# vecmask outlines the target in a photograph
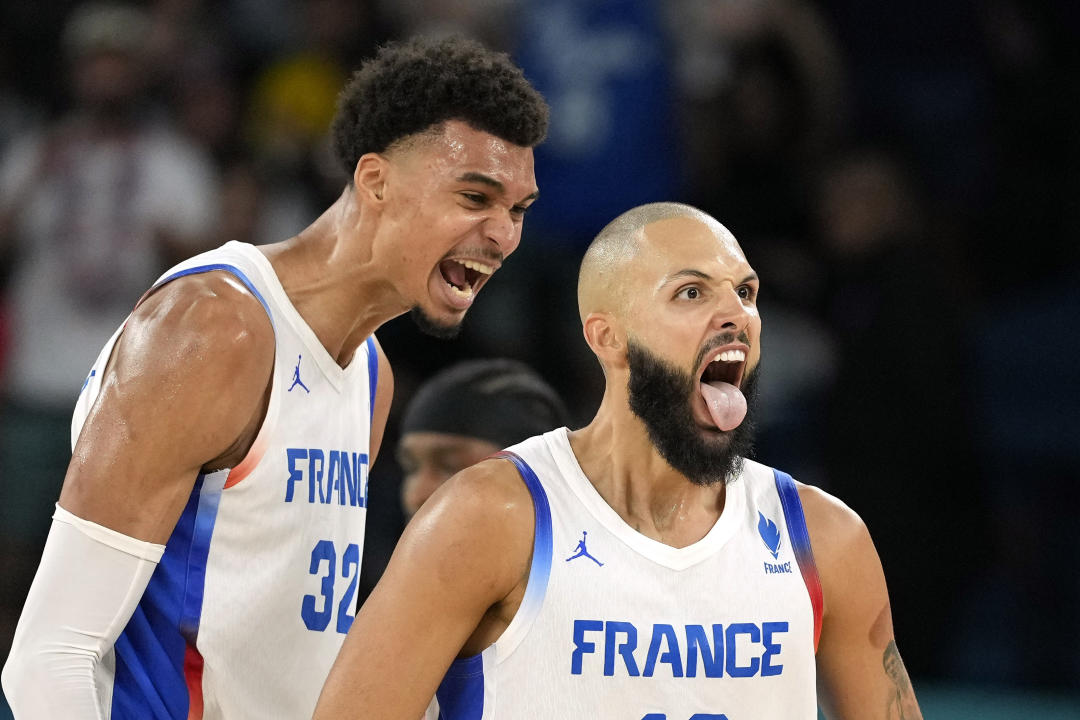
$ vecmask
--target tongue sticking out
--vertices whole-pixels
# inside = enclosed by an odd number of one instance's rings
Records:
[[[744,420],[747,410],[747,403],[745,397],[737,386],[724,382],[715,382],[709,383],[701,382],[698,386],[712,420],[721,431],[729,431],[737,427]]]

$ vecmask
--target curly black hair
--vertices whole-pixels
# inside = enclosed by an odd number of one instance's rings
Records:
[[[384,152],[395,142],[449,120],[460,120],[475,128],[522,147],[534,147],[546,137],[549,106],[506,54],[490,50],[477,42],[461,36],[439,39],[418,37],[385,45],[357,71],[339,96],[337,110],[331,129],[335,154],[347,175],[351,176],[360,157],[368,152]]]

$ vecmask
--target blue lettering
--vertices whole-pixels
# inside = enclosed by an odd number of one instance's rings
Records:
[[[341,506],[366,507],[368,471],[368,454],[335,450],[327,451],[317,448],[286,448],[288,476],[286,484],[285,502],[293,502],[297,484],[305,480],[305,473],[308,487],[308,502],[327,504],[335,503]]]
[[[584,641],[585,632],[595,632],[603,630],[604,622],[596,620],[574,620],[573,636],[574,648],[571,659],[571,673],[579,676],[582,672],[582,658],[585,653],[595,653],[595,643]]]
[[[724,636],[723,624],[712,624],[712,630],[714,647],[710,647],[704,628],[700,625],[686,625],[687,646],[686,677],[695,677],[699,646],[701,650],[702,663],[706,678],[723,678],[724,652]]]
[[[333,611],[332,605],[336,572],[336,553],[333,543],[328,540],[320,540],[312,551],[309,570],[310,574],[317,575],[323,562],[327,562],[327,573],[321,580],[322,610],[316,610],[316,603],[319,599],[312,595],[305,595],[302,600],[301,615],[308,629],[316,631],[324,631],[329,624]]]
[[[360,507],[366,507],[366,503],[368,488],[368,465],[369,461],[367,453],[353,453],[353,467],[355,480],[358,490],[357,505]]]
[[[286,448],[287,460],[287,466],[289,473],[286,490],[285,502],[292,502],[294,491],[294,484],[303,479],[303,474],[301,470],[296,467],[297,460],[307,458],[307,450],[300,448]]]
[[[360,550],[358,544],[352,543],[347,546],[342,562],[342,577],[347,579],[351,577],[350,582],[338,606],[338,615],[336,628],[338,633],[345,634],[349,631],[355,616],[350,612],[354,605],[353,600],[359,575],[360,557]]]
[[[752,643],[760,643],[760,630],[755,623],[733,623],[726,628],[726,669],[729,677],[752,677],[757,673],[759,666],[759,658],[755,656],[750,659],[749,666],[739,666],[736,659],[737,647],[736,637],[741,634],[749,636]]]
[[[632,652],[637,647],[637,629],[633,624],[628,622],[608,621],[605,625],[605,643],[604,676],[614,676],[614,658],[617,644],[618,646],[618,652],[622,657],[629,676],[635,677],[640,674]],[[625,642],[616,644],[616,639],[619,632],[628,636]]]
[[[340,493],[339,498],[341,505],[356,506],[356,483],[354,479],[355,475],[353,470],[356,461],[355,457],[357,453],[352,453],[352,465],[349,461],[349,453],[342,451],[337,484]],[[346,501],[346,490],[348,493],[348,501]]]
[[[341,498],[339,504],[344,505],[344,489],[341,485],[340,470],[342,452],[335,450],[330,450],[328,456],[328,467],[326,477],[327,495],[323,502],[328,503],[333,499],[335,492],[340,492]]]
[[[315,503],[316,493],[316,483],[318,486],[320,501],[325,502],[323,498],[323,481],[325,461],[324,451],[317,448],[312,448],[308,450],[309,464],[308,470],[309,500],[310,503]]]
[[[784,665],[778,662],[782,652],[782,644],[775,636],[789,631],[789,623],[785,621],[755,623],[711,624],[711,641],[705,626],[693,624],[684,625],[687,652],[683,655],[679,635],[672,624],[658,623],[652,625],[650,640],[643,667],[640,671],[635,654],[638,644],[639,630],[633,623],[622,621],[574,620],[573,648],[571,659],[571,674],[582,675],[584,654],[598,653],[596,642],[586,640],[586,633],[603,631],[603,674],[608,677],[616,676],[617,656],[621,656],[628,677],[654,677],[658,663],[665,663],[671,666],[671,678],[697,677],[699,653],[705,678],[733,677],[742,678],[782,675]],[[739,636],[745,636],[740,649]]]
[[[762,626],[762,641],[765,651],[761,659],[761,676],[770,676],[781,675],[784,666],[780,664],[772,665],[770,661],[775,655],[779,654],[781,647],[779,643],[774,643],[772,637],[774,633],[788,632],[788,622],[765,622]]]
[[[653,628],[653,633],[646,660],[643,676],[652,678],[662,639],[666,640],[667,650],[659,658],[659,662],[671,664],[672,677],[683,677],[683,670],[682,661],[678,639],[672,626],[668,624],[655,624]]]

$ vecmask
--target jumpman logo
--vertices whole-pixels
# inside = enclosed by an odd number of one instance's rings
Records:
[[[583,538],[577,545],[575,549],[576,553],[564,561],[567,562],[582,556],[589,558],[599,566],[605,565],[589,553],[586,547],[586,543],[587,531],[583,531]]]
[[[288,392],[290,392],[298,385],[310,394],[310,389],[304,384],[300,377],[299,366],[303,355],[298,355],[298,361],[294,370],[293,380],[292,385],[288,388]]]

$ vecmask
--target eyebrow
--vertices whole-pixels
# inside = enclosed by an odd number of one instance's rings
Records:
[[[698,270],[690,268],[684,268],[669,275],[664,284],[683,278],[690,277],[705,280],[711,280],[713,276]],[[751,272],[738,283],[740,285],[753,281],[759,280],[758,276],[755,272]]]
[[[457,180],[461,182],[469,182],[481,184],[489,187],[501,194],[505,194],[506,190],[505,185],[498,180],[488,175],[474,171],[470,171],[459,176]],[[539,191],[535,191],[521,200],[523,201],[534,200],[539,196]]]

